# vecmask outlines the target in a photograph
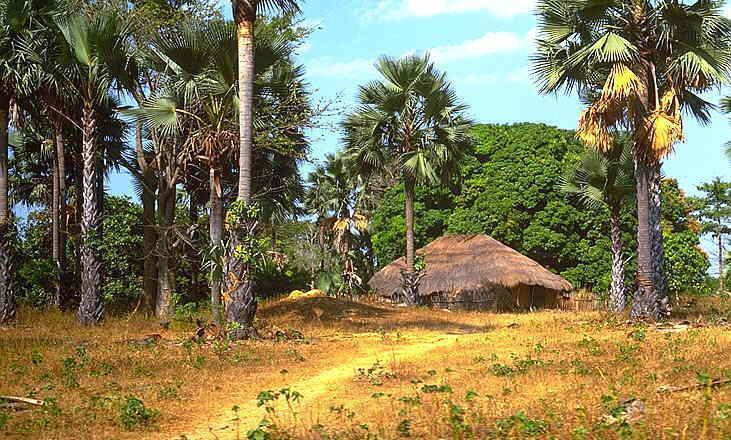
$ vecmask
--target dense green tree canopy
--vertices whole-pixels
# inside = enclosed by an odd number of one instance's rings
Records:
[[[418,248],[444,233],[486,233],[564,276],[576,286],[606,292],[609,286],[611,257],[608,233],[608,211],[604,208],[587,208],[561,192],[561,179],[567,169],[577,163],[585,150],[576,139],[573,131],[559,129],[542,124],[525,123],[512,125],[481,125],[475,129],[476,144],[461,167],[461,184],[453,188],[427,189],[417,191],[416,204],[416,239]],[[686,266],[680,263],[684,257],[675,252],[675,246],[668,245],[668,264],[673,267],[671,277],[677,277],[671,283],[675,289],[699,287],[705,277],[707,258],[697,247],[698,237],[691,227],[690,207],[674,181],[666,181],[664,188],[666,202],[663,209],[666,233],[672,243],[686,243],[691,248],[682,250],[693,256],[693,261]],[[387,192],[373,218],[373,246],[380,267],[402,255],[404,219],[402,189],[396,187]],[[634,204],[629,200],[622,208],[623,238],[629,250],[634,246]],[[627,269],[628,282],[635,268],[632,254]],[[674,238],[675,233],[683,233],[682,237]]]

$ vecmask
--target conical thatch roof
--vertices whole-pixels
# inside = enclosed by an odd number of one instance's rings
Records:
[[[510,288],[521,285],[538,286],[557,291],[572,291],[572,285],[562,277],[551,272],[536,262],[487,235],[448,235],[434,241],[416,252],[425,257],[426,274],[421,281],[418,294],[425,296],[440,292],[465,291],[473,291],[480,290],[495,284]],[[390,296],[401,290],[401,271],[406,268],[405,258],[402,257],[380,270],[367,284],[381,295]]]

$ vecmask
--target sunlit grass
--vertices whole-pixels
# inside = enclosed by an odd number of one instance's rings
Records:
[[[577,313],[546,311],[528,314],[463,313],[378,306],[320,298],[267,302],[260,312],[265,340],[232,344],[219,341],[201,344],[189,341],[196,325],[178,322],[167,330],[142,317],[108,319],[101,327],[79,328],[71,315],[24,310],[16,327],[0,330],[0,393],[47,400],[47,406],[24,409],[0,409],[0,433],[7,438],[173,438],[187,432],[188,438],[243,438],[265,418],[270,424],[253,433],[278,438],[508,438],[727,438],[731,433],[731,386],[667,393],[658,388],[700,384],[716,378],[731,378],[731,331],[724,321],[731,312],[729,301],[701,300],[676,313],[693,324],[676,332],[663,332],[653,326],[638,326],[594,312]],[[304,339],[271,336],[291,334],[293,329],[304,333]],[[145,335],[161,334],[159,342],[146,342]],[[705,312],[698,324],[696,310]]]

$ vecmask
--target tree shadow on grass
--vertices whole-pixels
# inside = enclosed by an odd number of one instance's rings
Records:
[[[436,331],[447,333],[477,333],[489,331],[494,327],[487,324],[477,324],[464,322],[457,316],[445,316],[444,312],[423,308],[399,308],[387,305],[376,305],[329,297],[311,297],[292,300],[284,299],[265,305],[260,312],[260,316],[266,320],[291,326],[316,326],[355,332],[380,331],[394,331],[410,329]]]

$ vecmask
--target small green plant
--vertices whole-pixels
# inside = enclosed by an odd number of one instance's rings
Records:
[[[166,386],[160,389],[158,393],[159,398],[169,400],[178,398],[180,385],[179,382],[175,384]]]
[[[77,370],[79,367],[74,357],[68,357],[63,360],[62,367],[63,381],[65,386],[69,388],[75,388],[79,387],[79,383],[77,379]]]
[[[511,366],[498,363],[496,363],[491,366],[490,370],[493,374],[497,376],[504,377],[511,376],[515,374],[515,370]]]
[[[526,436],[533,437],[539,436],[547,431],[548,425],[545,421],[538,419],[530,419],[524,412],[520,411],[508,417],[496,420],[496,425],[501,435],[507,437],[516,431],[521,434]]]
[[[571,361],[572,371],[573,373],[579,375],[584,376],[589,375],[590,371],[590,370],[586,363],[579,359],[574,359]]]
[[[425,384],[421,389],[422,392],[427,393],[452,393],[453,391],[450,385],[446,384],[439,385],[433,384]]]
[[[113,368],[112,365],[106,362],[102,362],[93,366],[88,374],[92,377],[98,377],[107,376],[111,373]]]
[[[591,337],[585,337],[578,343],[579,347],[586,349],[588,353],[594,356],[600,356],[604,354],[604,350],[602,348],[600,343],[595,339]]]
[[[359,380],[367,380],[371,385],[378,386],[383,385],[383,379],[388,379],[395,378],[397,374],[387,371],[386,368],[382,364],[380,360],[376,360],[373,365],[367,368],[358,368],[356,378]]]
[[[616,357],[617,362],[624,362],[633,365],[637,363],[637,358],[636,354],[640,349],[639,345],[635,344],[617,344],[619,352]]]
[[[132,396],[127,396],[124,400],[119,409],[119,422],[122,428],[129,431],[141,426],[145,426],[149,425],[157,414],[157,411],[147,408],[139,398]]]
[[[270,429],[272,424],[266,419],[262,419],[259,423],[257,427],[253,429],[248,431],[246,436],[247,440],[269,440],[272,438],[270,433]]]
[[[408,419],[402,419],[398,424],[396,428],[396,430],[400,437],[411,437],[412,433],[411,432],[411,421]]]
[[[448,410],[448,416],[447,420],[456,438],[463,438],[466,434],[470,434],[472,431],[472,427],[465,422],[465,410],[448,399],[445,403]]]
[[[4,411],[0,410],[0,430],[5,429],[10,419],[10,415]]]
[[[645,329],[639,328],[630,332],[628,336],[636,341],[640,342],[645,340],[646,338],[646,333]]]

